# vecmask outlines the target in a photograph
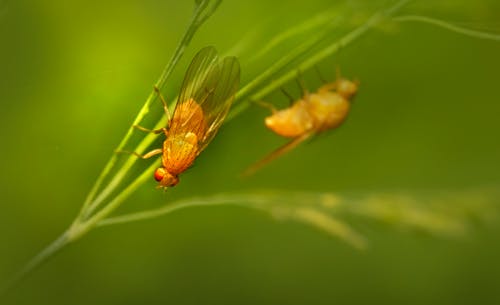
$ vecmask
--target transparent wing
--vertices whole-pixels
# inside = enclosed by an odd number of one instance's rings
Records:
[[[209,72],[213,70],[217,65],[217,51],[212,47],[205,47],[197,53],[191,62],[185,75],[173,115],[169,124],[169,134],[174,135],[183,134],[189,132],[194,132],[198,137],[204,134],[206,127],[201,107],[199,105],[200,101],[207,95],[204,91],[210,84],[206,83],[211,80],[208,77]]]
[[[239,83],[239,78],[240,72],[238,60],[234,57],[226,57],[222,61],[218,61],[216,50],[212,47],[206,47],[199,51],[192,61],[185,76],[179,97],[169,128],[169,134],[173,135],[186,134],[190,132],[196,134],[198,141],[198,153],[202,151],[213,138],[218,130],[228,111],[231,105]]]
[[[204,149],[213,138],[222,124],[230,108],[239,85],[240,77],[240,68],[238,60],[234,57],[226,57],[219,63],[218,68],[212,70],[213,75],[209,75],[214,81],[214,86],[209,89],[212,90],[210,95],[200,103],[200,105],[205,115],[205,120],[207,124],[207,129],[203,137],[200,141],[200,152]]]
[[[290,151],[296,147],[301,143],[305,141],[315,134],[313,132],[309,132],[293,139],[277,149],[266,156],[262,159],[253,164],[244,171],[241,175],[243,177],[247,177],[252,175],[266,165],[281,156]]]

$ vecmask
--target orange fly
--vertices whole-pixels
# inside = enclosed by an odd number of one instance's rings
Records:
[[[166,102],[156,89],[163,103],[164,109],[169,119],[167,127],[156,130],[149,130],[139,126],[134,126],[140,130],[165,134],[166,138],[161,148],[155,149],[143,155],[133,153],[139,157],[145,159],[162,153],[162,166],[155,170],[154,177],[159,183],[158,188],[164,188],[174,186],[179,182],[178,176],[189,168],[197,157],[214,137],[220,127],[228,112],[239,84],[240,73],[239,62],[235,57],[226,57],[220,60],[214,47],[205,47],[196,54],[187,70],[173,115],[170,117]]]
[[[289,107],[281,110],[277,110],[271,105],[264,103],[258,103],[272,110],[272,114],[265,118],[265,124],[268,129],[281,136],[293,139],[257,162],[244,171],[243,175],[247,176],[252,174],[264,166],[278,157],[291,150],[312,136],[321,132],[339,127],[345,121],[350,109],[351,101],[357,92],[358,88],[358,82],[342,78],[338,72],[337,78],[334,82],[326,83],[319,88],[315,93],[309,93],[301,83],[303,94],[302,98],[296,101]]]

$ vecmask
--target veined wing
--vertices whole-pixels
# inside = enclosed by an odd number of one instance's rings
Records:
[[[208,95],[201,89],[210,86],[206,83],[211,80],[208,77],[208,73],[217,66],[217,51],[212,47],[205,47],[196,54],[186,72],[175,108],[169,126],[169,134],[172,135],[184,134],[189,132],[193,132],[199,137],[204,134],[206,128],[206,124],[202,110],[200,106],[200,101]]]
[[[266,156],[249,167],[242,173],[241,177],[247,177],[252,175],[267,164],[281,156],[290,151],[309,138],[314,135],[314,132],[309,132],[293,139],[277,149]]]
[[[225,57],[218,64],[218,68],[212,70],[212,75],[208,75],[215,80],[213,91],[209,96],[200,103],[205,115],[205,120],[207,124],[207,129],[203,137],[200,142],[200,151],[204,149],[213,138],[222,124],[230,108],[239,85],[240,77],[240,68],[239,63],[236,57]]]
[[[186,134],[190,132],[194,133],[198,139],[198,153],[202,151],[215,135],[230,107],[239,83],[239,63],[235,57],[227,57],[220,61],[218,59],[216,50],[212,47],[205,47],[196,54],[189,67],[184,79],[179,97],[169,128],[169,134],[173,135]]]

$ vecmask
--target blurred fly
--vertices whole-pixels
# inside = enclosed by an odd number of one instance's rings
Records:
[[[228,112],[239,84],[240,74],[239,61],[234,57],[225,57],[220,60],[214,47],[205,47],[196,54],[187,70],[175,108],[172,116],[169,115],[167,104],[157,88],[155,88],[163,104],[165,112],[168,117],[168,126],[157,130],[149,130],[139,126],[134,126],[140,130],[157,133],[164,133],[166,137],[162,147],[151,151],[143,155],[132,153],[141,158],[145,159],[162,154],[162,166],[156,169],[154,176],[155,180],[159,182],[158,187],[163,188],[175,186],[179,181],[179,175],[188,169],[193,163],[196,158],[206,147],[215,136]]]
[[[245,170],[242,176],[247,176],[252,174],[270,162],[294,148],[314,135],[327,130],[339,127],[345,120],[349,112],[352,100],[358,90],[358,82],[349,80],[340,76],[337,72],[337,79],[333,82],[325,82],[317,91],[312,93],[308,92],[304,85],[299,81],[302,91],[302,98],[293,102],[290,107],[280,110],[275,109],[272,105],[265,103],[258,104],[271,109],[272,114],[265,118],[265,124],[268,129],[279,135],[287,138],[291,138],[291,141],[274,151]],[[286,96],[290,96],[285,92]]]

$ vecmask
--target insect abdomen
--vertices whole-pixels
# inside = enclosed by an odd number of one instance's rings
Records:
[[[310,130],[314,125],[314,120],[307,108],[307,101],[301,100],[293,105],[292,107],[280,110],[267,117],[265,120],[266,127],[280,135],[286,137],[294,138],[303,134]]]
[[[345,98],[339,94],[334,92],[325,92],[320,94],[311,94],[309,97],[310,104],[309,105],[309,110],[314,118],[316,119],[317,131],[323,131],[327,129],[331,129],[340,126],[347,116],[350,109],[350,102]]]

